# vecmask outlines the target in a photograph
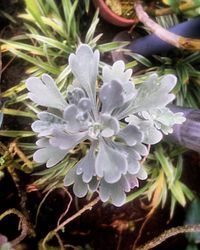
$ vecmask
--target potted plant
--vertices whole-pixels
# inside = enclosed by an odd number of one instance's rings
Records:
[[[117,26],[123,27],[127,27],[132,25],[138,22],[138,18],[136,16],[134,5],[137,1],[135,0],[124,1],[122,0],[93,0],[94,4],[96,8],[99,8],[100,14],[105,20]],[[155,16],[165,15],[170,14],[176,12],[185,12],[183,13],[189,16],[194,16],[195,9],[199,7],[200,5],[197,1],[190,1],[183,3],[175,3],[172,1],[166,1],[162,0],[164,1],[158,1],[159,3],[158,5],[157,2],[153,1],[141,1],[148,5],[147,9],[148,13],[152,14]],[[163,8],[159,8],[162,4]]]
[[[130,26],[137,22],[137,20],[134,15],[134,13],[132,10],[133,8],[128,7],[128,9],[126,9],[125,5],[123,9],[123,5],[120,5],[120,1],[113,1],[97,0],[92,1],[94,2],[95,7],[99,8],[100,14],[105,20],[117,26],[126,27]],[[112,6],[113,4],[113,8]]]

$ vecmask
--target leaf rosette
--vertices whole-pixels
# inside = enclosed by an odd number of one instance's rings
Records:
[[[147,174],[144,168],[140,163],[141,157],[148,155],[147,144],[154,144],[159,142],[164,134],[171,133],[173,125],[182,123],[185,119],[182,113],[173,113],[166,107],[175,97],[171,92],[176,83],[176,77],[170,74],[160,77],[156,74],[150,75],[146,81],[136,88],[132,79],[132,69],[125,70],[125,64],[121,61],[115,62],[112,67],[105,65],[99,78],[103,81],[97,93],[96,83],[98,78],[99,56],[99,50],[93,51],[87,44],[81,44],[75,54],[69,55],[69,65],[74,76],[74,81],[67,89],[67,99],[63,97],[52,78],[45,73],[41,78],[31,77],[27,80],[28,97],[37,104],[46,107],[46,111],[38,112],[38,120],[34,121],[32,125],[33,131],[37,132],[39,139],[36,143],[39,149],[34,153],[33,158],[37,163],[45,163],[48,168],[53,167],[61,161],[78,145],[86,140],[91,143],[85,156],[79,160],[75,166],[69,170],[64,179],[64,186],[73,185],[74,194],[78,197],[83,197],[89,192],[98,192],[100,197],[103,202],[109,201],[116,206],[122,206],[126,200],[126,192],[139,186],[139,180],[147,179]]]

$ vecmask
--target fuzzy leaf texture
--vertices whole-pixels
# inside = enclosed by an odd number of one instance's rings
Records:
[[[38,149],[32,157],[38,163],[45,163],[48,168],[53,167],[64,159],[68,155],[70,160],[71,151],[81,143],[87,140],[87,152],[81,159],[77,159],[77,164],[69,170],[64,179],[64,186],[73,185],[73,192],[78,197],[83,197],[89,192],[98,192],[102,202],[110,202],[116,206],[122,206],[126,201],[126,193],[139,186],[139,180],[144,180],[148,177],[145,169],[140,163],[141,157],[148,155],[147,144],[156,144],[162,139],[163,133],[167,134],[173,132],[173,125],[182,123],[185,119],[182,113],[175,114],[166,107],[175,97],[171,92],[176,83],[176,77],[172,74],[161,76],[152,73],[140,86],[136,87],[131,77],[132,69],[125,70],[125,63],[119,60],[111,66],[103,66],[102,77],[98,75],[99,57],[99,51],[93,52],[89,45],[81,44],[75,54],[71,54],[69,58],[69,65],[74,76],[74,82],[66,88],[67,94],[66,101],[59,91],[56,84],[51,77],[45,74],[41,78],[31,77],[27,80],[28,97],[35,103],[48,109],[39,113],[38,118],[32,125],[33,131],[37,133],[40,139],[37,141]],[[102,79],[99,91],[96,91],[96,79]]]

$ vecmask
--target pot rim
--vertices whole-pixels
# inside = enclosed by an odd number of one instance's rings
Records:
[[[100,13],[104,19],[105,18],[108,21],[116,25],[123,26],[129,26],[137,22],[137,20],[136,18],[128,19],[120,16],[115,13],[109,8],[105,2],[105,0],[94,0],[95,5],[98,7],[99,7]]]

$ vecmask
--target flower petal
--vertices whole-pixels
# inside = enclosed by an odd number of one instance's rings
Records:
[[[58,89],[55,82],[54,81],[49,75],[45,74],[42,75],[42,80],[41,80],[37,77],[30,77],[26,82],[27,89],[31,92],[27,95],[31,100],[39,105],[49,107],[60,109],[64,109],[67,105],[66,101],[64,99]]]
[[[39,133],[38,136],[46,136],[51,134],[53,129],[56,128],[64,128],[64,127],[66,124],[66,122],[61,118],[60,117],[48,112],[43,111],[43,112],[38,113],[38,118],[41,120],[38,120],[32,123],[31,127],[33,131]]]
[[[120,83],[114,80],[109,83],[103,85],[100,90],[99,96],[102,103],[102,113],[111,113],[114,109],[123,105],[124,101],[123,93],[123,89]]]
[[[154,121],[147,120],[143,120],[139,118],[134,115],[131,115],[124,120],[127,122],[129,122],[129,124],[133,124],[139,128],[143,133],[144,134],[144,138],[143,138],[142,142],[148,144],[155,144],[159,142],[162,138],[163,136],[161,132],[154,127],[153,122]]]
[[[71,85],[68,86],[67,96],[67,100],[68,100],[70,104],[74,104],[77,105],[80,99],[84,97],[85,97],[85,92],[83,91],[84,90],[78,87],[73,88],[73,86]]]
[[[151,124],[152,125],[148,124],[147,126],[147,123],[143,122],[140,127],[143,132],[144,130],[144,137],[143,142],[147,144],[153,144],[151,145],[158,143],[163,137],[162,133],[158,130]]]
[[[93,176],[95,176],[96,175],[95,170],[95,155],[96,143],[93,143],[90,148],[88,152],[85,157],[80,160],[76,165],[77,170],[76,171],[77,175],[81,175],[82,173],[82,178],[85,183],[87,183],[91,181]]]
[[[119,137],[123,139],[126,143],[128,146],[132,146],[136,144],[137,142],[141,142],[143,138],[143,134],[142,133],[136,126],[132,125],[127,125],[125,128],[121,129],[119,133],[118,132],[117,137]]]
[[[126,178],[129,184],[131,190],[132,189],[136,187],[139,187],[139,183],[137,177],[134,175],[128,174],[127,173]]]
[[[117,119],[107,114],[102,114],[100,115],[101,123],[103,127],[101,134],[104,137],[111,137],[116,134],[118,133],[119,129],[119,123]]]
[[[144,144],[140,143],[138,143],[131,148],[133,149],[141,155],[144,156],[148,155],[148,153],[149,153],[147,148]]]
[[[163,107],[165,108],[161,108],[153,109],[149,112],[150,116],[154,123],[156,127],[160,129],[164,134],[172,133],[173,131],[173,126],[176,124],[181,124],[186,120],[182,113],[181,112],[177,113],[173,113],[169,108]]]
[[[98,71],[99,57],[99,51],[96,50],[93,54],[93,52],[89,45],[83,44],[81,44],[78,48],[76,52],[76,54],[71,54],[69,57],[69,64],[72,71],[82,88],[85,90],[88,96],[92,102],[93,108],[94,109],[96,105],[96,80]]]
[[[68,134],[58,129],[54,129],[52,133],[53,137],[50,138],[49,141],[52,146],[60,148],[61,150],[65,150],[68,151],[72,149],[78,144],[86,139],[87,133],[88,132],[81,132],[74,134]]]
[[[145,170],[143,166],[142,165],[139,171],[136,176],[138,179],[142,180],[146,180],[148,176],[146,171]]]
[[[89,112],[91,109],[91,102],[89,98],[81,98],[78,104],[78,108],[83,111],[85,112]]]
[[[79,111],[76,105],[72,104],[71,104],[67,106],[64,111],[63,117],[67,124],[67,131],[71,132],[72,133],[78,132],[80,130],[81,126],[80,122],[77,118],[77,117],[79,113]]]
[[[87,194],[88,190],[88,185],[85,183],[83,181],[81,176],[76,175],[76,179],[73,186],[73,191],[75,195],[79,198],[81,198],[85,196]]]
[[[76,167],[72,167],[71,170],[70,168],[66,175],[64,179],[64,186],[69,186],[73,184],[74,184],[76,175]]]
[[[95,168],[97,176],[100,177],[104,177],[105,181],[109,183],[114,183],[118,181],[121,177],[121,175],[126,173],[127,171],[127,162],[125,156],[121,153],[115,150],[111,147],[106,144],[103,140],[100,140],[99,147],[99,151],[96,158]]]
[[[102,178],[99,189],[99,193],[100,199],[104,202],[108,201],[110,197],[112,204],[118,207],[122,206],[125,202],[126,200],[126,196],[124,190],[124,188],[121,181],[119,181],[116,183],[112,184],[108,183],[104,180]]]
[[[121,60],[119,60],[115,62],[112,67],[107,66],[107,65],[103,67],[102,75],[103,79],[103,82],[107,82],[107,83],[113,80],[117,80],[121,82],[122,83],[127,83],[129,81],[132,74],[132,70],[130,69],[129,69],[125,71],[125,65],[123,61]]]
[[[83,181],[81,176],[76,175],[76,167],[72,167],[67,173],[64,179],[64,186],[69,186],[73,184],[73,191],[75,195],[79,198],[81,198],[85,196],[87,194],[88,190],[88,185],[85,183]]]
[[[37,150],[34,154],[33,157],[34,161],[38,162],[39,163],[46,163],[46,167],[49,168],[55,165],[61,161],[67,155],[67,151],[66,150],[62,150],[49,144],[49,143],[48,139],[44,138],[37,141],[37,145],[38,145],[43,148]]]
[[[93,192],[97,191],[97,189],[99,185],[99,179],[98,181],[96,177],[93,177],[91,181],[88,183],[89,189],[92,193]]]
[[[133,175],[138,173],[140,169],[140,165],[139,161],[134,158],[131,154],[129,154],[128,161],[128,172]]]
[[[128,116],[128,115],[144,111],[147,111],[156,108],[164,107],[172,101],[175,97],[175,95],[169,93],[176,83],[176,77],[172,75],[165,75],[164,77],[160,77],[159,78],[157,74],[151,74],[146,81],[139,86],[136,97],[134,99],[127,108],[122,111],[117,117],[120,119],[122,119]]]
[[[169,93],[175,85],[176,83],[176,77],[172,75],[166,75],[160,79],[156,74],[152,74],[147,81],[143,83],[140,87],[134,103],[134,112],[139,112],[144,110],[148,110],[152,108],[162,107],[166,105],[172,101],[175,97],[174,94],[169,94]]]
[[[103,81],[104,83],[108,83],[114,80],[118,81],[121,85],[123,89],[124,99],[125,99],[124,101],[126,102],[134,98],[137,92],[134,85],[131,80],[132,71],[133,70],[129,69],[125,71],[125,65],[123,61],[119,60],[114,63],[112,67],[111,67],[107,65],[103,67],[102,75],[103,77]]]
[[[120,143],[115,142],[111,144],[114,146],[115,150],[122,153],[123,151],[123,155],[126,157],[127,161],[128,167],[127,171],[131,174],[135,174],[139,171],[140,167],[140,165],[139,161],[141,158],[140,154],[133,148],[135,147],[130,147]]]

